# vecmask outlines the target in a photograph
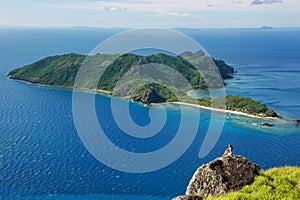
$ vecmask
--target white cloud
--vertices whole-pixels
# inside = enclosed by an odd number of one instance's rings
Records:
[[[187,12],[182,13],[180,12],[168,12],[167,14],[171,16],[177,16],[184,17],[189,16],[191,15]]]
[[[281,0],[254,0],[250,3],[253,5],[269,4],[282,3],[284,2]]]
[[[119,6],[108,6],[104,7],[105,11],[112,12],[119,11],[123,11],[128,9],[126,8],[122,8]]]
[[[203,16],[199,14],[195,14],[188,12],[178,12],[163,10],[161,10],[157,12],[157,16],[169,16],[173,17],[188,18],[193,18],[202,19],[203,17]]]
[[[220,1],[216,0],[201,0],[203,1],[195,0],[184,0],[186,1],[178,0],[138,0],[116,1],[107,1],[103,0],[99,1],[85,1],[79,0],[75,1],[72,1],[72,4],[65,1],[57,2],[53,2],[49,1],[44,3],[45,2],[34,3],[37,5],[47,7],[67,9],[95,10],[97,10],[100,8],[108,8],[104,10],[112,10],[117,11],[124,10],[124,7],[132,12],[156,12],[163,9],[172,12],[196,12],[200,10],[205,10],[209,8],[207,7],[211,7],[218,8],[216,7],[230,8],[233,3],[230,1],[220,4]]]
[[[226,0],[222,1],[218,0],[156,0],[126,0],[122,1],[118,0],[111,0],[89,1],[78,0],[71,3],[64,1],[53,3],[49,3],[52,1],[35,3],[37,4],[55,8],[69,9],[88,10],[97,10],[101,9],[107,11],[122,11],[126,10],[132,13],[157,13],[162,10],[170,12],[171,15],[175,16],[179,16],[185,13],[200,13],[204,11],[249,11],[250,9],[259,8],[251,5],[256,5],[267,4],[273,6],[277,9],[283,9],[272,5],[281,3],[287,7],[294,4],[291,2],[299,2],[299,0],[291,0],[287,1],[279,0]],[[177,13],[178,15],[174,14]]]
[[[150,26],[162,26],[175,27],[180,26],[184,27],[213,26],[260,26],[266,24],[274,26],[300,26],[299,18],[300,14],[300,0],[197,0],[71,0],[45,0],[41,1],[31,0],[26,1],[16,0],[0,0],[0,23],[6,24],[13,23],[24,24],[29,22],[33,24],[36,23],[43,24],[61,24],[88,25],[93,24],[101,26],[112,26],[129,27],[144,26],[145,23]],[[27,16],[27,18],[21,17],[22,16]]]

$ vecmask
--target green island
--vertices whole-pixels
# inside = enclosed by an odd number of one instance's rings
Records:
[[[69,54],[47,57],[36,62],[14,70],[8,74],[11,79],[21,80],[32,83],[51,86],[77,88],[92,90],[108,93],[113,96],[130,98],[136,101],[149,105],[153,103],[175,102],[191,104],[206,108],[220,109],[248,115],[254,117],[271,117],[278,118],[277,114],[265,105],[251,99],[235,95],[235,96],[230,95],[218,98],[193,98],[187,94],[189,90],[202,90],[223,88],[226,84],[223,80],[231,78],[234,73],[234,68],[228,65],[223,60],[217,60],[205,55],[204,51],[193,52],[185,52],[178,56],[167,55],[162,53],[159,53],[148,56],[144,56],[127,53],[111,54],[82,55],[73,53]],[[80,66],[89,66],[88,69],[82,72],[85,78],[79,82],[75,82]],[[151,68],[156,73],[151,73]],[[181,78],[187,82],[179,80]]]

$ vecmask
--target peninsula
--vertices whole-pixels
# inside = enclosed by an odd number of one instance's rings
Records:
[[[237,114],[243,114],[256,117],[269,117],[278,118],[278,114],[268,108],[264,105],[249,98],[245,98],[240,96],[228,96],[215,99],[207,98],[200,98],[196,99],[189,96],[188,91],[192,89],[197,90],[217,89],[225,87],[224,79],[230,79],[234,73],[234,68],[228,65],[224,61],[214,59],[208,56],[202,51],[194,52],[185,52],[180,55],[176,56],[159,53],[147,56],[143,56],[129,53],[109,54],[99,54],[88,56],[74,53],[47,57],[38,61],[12,71],[8,74],[11,79],[15,79],[37,84],[61,87],[77,87],[83,89],[92,90],[109,93],[113,96],[130,98],[134,100],[145,104],[171,102],[190,104],[206,108],[231,111]],[[89,64],[89,70],[86,71],[85,78],[78,86],[75,82],[76,76],[81,66]],[[180,80],[176,77],[182,77],[186,82]],[[158,68],[162,66],[168,66],[168,68]],[[162,81],[157,83],[157,79]],[[151,70],[155,70],[154,74]],[[142,77],[144,81],[140,81]],[[101,77],[98,77],[100,73]]]

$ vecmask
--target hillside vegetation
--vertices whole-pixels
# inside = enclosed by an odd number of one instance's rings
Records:
[[[274,111],[270,109],[265,105],[253,100],[253,99],[249,98],[245,98],[241,96],[235,95],[227,95],[226,97],[222,97],[213,99],[209,98],[204,98],[198,99],[198,101],[199,105],[209,107],[224,109],[246,113],[254,115],[258,115],[264,117],[278,117],[278,116]]]
[[[150,83],[151,84],[146,84],[136,89],[131,96],[131,98],[135,101],[141,101],[142,103],[146,103],[141,100],[138,99],[144,99],[141,97],[145,96],[145,91],[149,90],[150,89],[155,91],[159,96],[160,97],[156,97],[153,102],[149,102],[151,103],[168,102],[177,102],[179,101],[175,94],[169,88],[158,84]],[[160,101],[156,101],[157,98]],[[163,98],[158,98],[161,97]]]
[[[15,79],[27,81],[33,83],[43,84],[47,85],[66,86],[73,86],[74,84],[75,78],[79,68],[86,57],[87,56],[76,54],[67,54],[67,55],[47,57],[43,59],[21,68],[13,70],[9,74],[10,78]]]
[[[174,69],[178,72],[188,81],[192,88],[197,89],[206,89],[207,85],[206,82],[212,82],[210,87],[217,88],[224,87],[223,80],[217,81],[214,70],[219,70],[219,74],[225,78],[230,78],[230,74],[233,73],[233,68],[227,65],[223,62],[217,61],[214,65],[218,67],[212,67],[212,58],[203,55],[199,61],[195,61],[195,53],[193,58],[188,57],[191,62],[189,62],[181,56],[172,56],[160,53],[149,56],[143,56],[127,53],[122,55],[121,54],[107,55],[98,54],[93,56],[88,56],[77,54],[67,54],[59,56],[54,56],[48,57],[18,69],[13,70],[9,74],[10,78],[26,81],[33,83],[57,86],[65,86],[70,87],[74,86],[76,76],[80,67],[84,62],[90,66],[90,70],[94,73],[88,73],[84,83],[81,84],[88,88],[92,87],[90,82],[94,83],[95,80],[100,80],[94,85],[97,85],[97,89],[112,91],[121,77],[135,67],[139,65],[154,63],[164,65]],[[199,66],[201,74],[196,69],[193,64]],[[98,77],[99,73],[103,76]],[[207,77],[204,81],[203,77]],[[213,71],[211,68],[215,68]],[[105,71],[100,71],[105,69]]]
[[[270,169],[266,171],[260,171],[260,175],[256,176],[254,182],[250,185],[243,187],[242,191],[238,192],[231,192],[225,195],[217,197],[209,197],[205,199],[210,200],[282,200],[284,199],[289,200],[293,200],[300,199],[300,167],[283,167],[281,168],[276,168]]]
[[[195,53],[185,52],[178,56],[173,56],[159,53],[148,56],[142,56],[128,53],[124,54],[100,54],[89,56],[72,53],[58,56],[50,56],[28,65],[14,70],[9,73],[10,78],[25,81],[32,83],[64,87],[78,87],[84,89],[94,89],[103,90],[111,92],[113,96],[124,97],[129,97],[138,101],[138,99],[144,99],[146,90],[151,89],[155,94],[156,98],[147,98],[147,103],[156,102],[172,102],[177,101],[197,104],[197,100],[186,95],[187,91],[191,89],[197,89],[220,88],[224,87],[224,79],[230,78],[235,70],[223,61],[213,59],[205,55],[204,51],[199,51]],[[238,96],[229,96],[216,99],[198,99],[198,104],[205,106],[238,111],[256,115],[276,117],[278,115],[264,105],[249,98],[245,98]],[[82,78],[75,83],[75,79],[79,72]],[[78,71],[82,66],[85,70]],[[227,108],[223,108],[224,104]]]

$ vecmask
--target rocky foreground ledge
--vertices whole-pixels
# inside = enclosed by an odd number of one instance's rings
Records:
[[[249,185],[254,181],[254,177],[259,174],[259,166],[249,161],[245,158],[241,156],[229,156],[225,157],[218,158],[210,162],[199,167],[194,174],[188,185],[185,195],[174,198],[173,200],[200,200],[207,196],[216,196],[228,193],[228,192],[241,190],[245,185]]]

